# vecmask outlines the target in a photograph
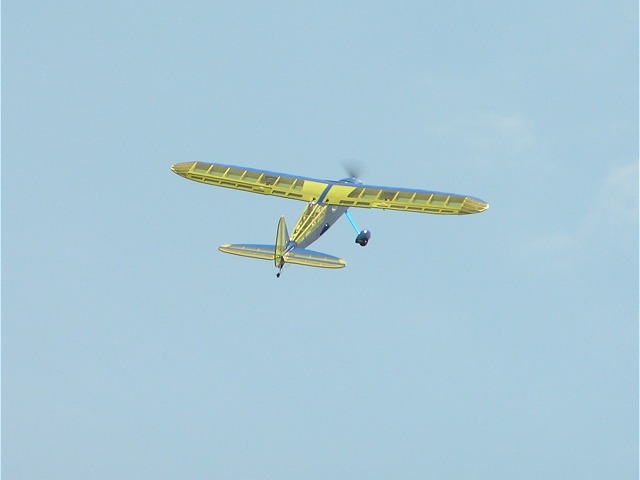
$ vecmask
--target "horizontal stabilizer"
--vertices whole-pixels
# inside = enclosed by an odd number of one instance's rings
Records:
[[[274,261],[275,255],[275,246],[273,245],[240,244],[232,245],[228,244],[219,247],[220,252],[253,258]]]
[[[339,258],[322,253],[300,248],[295,248],[285,254],[284,258],[286,263],[323,268],[342,268],[346,266],[346,262]]]
[[[284,263],[323,268],[342,268],[346,266],[346,262],[339,258],[322,253],[300,248],[294,248],[284,254]],[[224,253],[265,260],[274,261],[275,255],[275,245],[242,244],[228,245],[219,246],[219,250]]]

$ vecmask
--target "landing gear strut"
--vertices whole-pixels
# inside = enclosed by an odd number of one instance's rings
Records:
[[[360,231],[356,225],[349,212],[345,212],[345,215],[353,227],[357,234],[355,241],[358,244],[363,247],[367,245],[369,240],[371,236],[371,232],[365,229]]]

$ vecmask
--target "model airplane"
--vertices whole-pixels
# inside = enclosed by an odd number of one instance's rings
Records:
[[[367,185],[353,176],[336,181],[317,179],[236,166],[198,162],[177,163],[171,167],[173,172],[188,179],[211,185],[309,202],[289,236],[284,217],[280,218],[277,229],[275,245],[241,244],[220,246],[219,250],[225,253],[272,261],[278,269],[278,278],[285,263],[326,268],[341,268],[347,266],[343,259],[306,249],[319,238],[344,214],[357,233],[355,243],[365,247],[372,235],[367,229],[359,230],[348,211],[350,207],[375,208],[411,212],[447,215],[460,215],[481,213],[490,205],[479,199],[463,195],[412,189]]]

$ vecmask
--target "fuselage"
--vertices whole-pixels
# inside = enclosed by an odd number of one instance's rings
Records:
[[[349,208],[343,207],[338,207],[320,203],[311,202],[306,207],[295,226],[291,236],[290,241],[295,243],[299,248],[305,248],[320,238]]]
[[[300,248],[305,248],[317,240],[343,215],[347,212],[348,208],[325,204],[324,200],[332,185],[329,185],[317,201],[310,202],[305,209],[297,222],[291,235],[290,241]],[[331,183],[341,183],[357,185],[362,183],[354,178],[346,178],[336,182]]]

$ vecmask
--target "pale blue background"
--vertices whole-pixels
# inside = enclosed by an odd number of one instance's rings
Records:
[[[497,479],[636,479],[638,475],[638,9],[637,1],[443,2],[59,2],[19,0],[2,2],[2,471],[3,479],[138,478],[171,479]],[[360,227],[374,231],[369,247],[359,248],[347,220],[341,220],[314,248],[346,259],[349,267],[338,272],[289,266],[278,281],[272,264],[219,254],[216,246],[229,242],[271,243],[281,213],[292,226],[305,204],[203,186],[171,174],[171,163],[196,160],[232,163],[322,178],[342,178],[344,159],[358,159],[369,183],[460,192],[488,200],[492,208],[480,216],[453,218],[365,210],[352,212]]]

